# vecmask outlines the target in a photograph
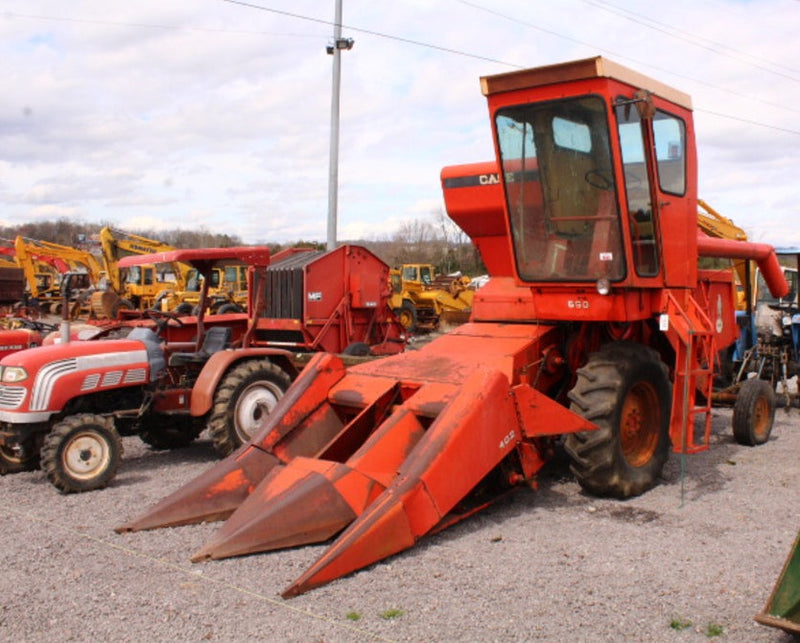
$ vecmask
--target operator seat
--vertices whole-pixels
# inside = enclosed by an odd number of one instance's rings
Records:
[[[203,343],[200,350],[196,352],[177,352],[172,354],[169,359],[169,366],[183,366],[191,364],[203,364],[213,354],[225,349],[230,342],[232,333],[230,327],[212,327],[207,330],[203,339]]]

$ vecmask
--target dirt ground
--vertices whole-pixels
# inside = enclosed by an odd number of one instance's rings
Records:
[[[153,452],[136,438],[125,438],[125,454],[120,472],[108,489],[79,495],[61,496],[39,471],[0,477],[0,549],[3,553],[3,572],[0,576],[0,639],[19,641],[446,641],[728,641],[785,643],[793,639],[781,631],[758,625],[752,617],[763,608],[800,525],[799,485],[800,411],[779,410],[770,442],[756,449],[739,446],[731,438],[729,410],[715,411],[712,449],[690,456],[671,455],[660,487],[626,502],[593,498],[582,493],[563,460],[555,460],[540,476],[538,490],[523,489],[441,534],[424,538],[415,548],[297,598],[283,601],[278,594],[324,551],[324,545],[194,565],[189,560],[216,528],[212,524],[119,535],[112,530],[216,462],[210,443],[202,438],[189,448],[172,452]]]

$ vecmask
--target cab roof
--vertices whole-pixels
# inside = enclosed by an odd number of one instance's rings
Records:
[[[481,88],[485,96],[506,92],[560,83],[597,78],[605,78],[614,79],[640,89],[645,89],[658,96],[688,109],[692,109],[690,96],[661,82],[600,56],[591,58],[481,77]]]
[[[228,265],[239,263],[245,265],[267,266],[270,262],[270,252],[267,247],[259,246],[245,247],[181,249],[149,254],[135,255],[124,257],[118,262],[121,269],[133,266],[180,262],[188,264],[202,272],[221,264]]]

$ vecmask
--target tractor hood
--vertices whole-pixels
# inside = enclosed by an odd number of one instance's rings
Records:
[[[153,362],[146,342],[130,339],[97,341],[86,341],[37,347],[9,355],[0,362],[0,421],[15,423],[45,422],[54,414],[64,409],[68,401],[76,395],[113,391],[122,388],[145,384],[150,378]]]
[[[62,360],[80,358],[86,356],[92,356],[97,360],[114,360],[109,356],[144,350],[142,342],[134,340],[121,339],[117,340],[106,340],[102,342],[90,341],[74,341],[62,344],[51,344],[32,348],[12,354],[0,360],[0,367],[5,368],[11,366],[22,366],[32,374],[44,365]]]

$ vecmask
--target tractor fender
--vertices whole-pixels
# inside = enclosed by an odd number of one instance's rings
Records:
[[[220,351],[212,355],[204,365],[192,389],[192,395],[190,405],[190,414],[195,417],[201,417],[210,411],[215,393],[220,381],[227,371],[237,364],[249,359],[267,358],[279,366],[294,380],[299,372],[292,360],[292,353],[286,350],[271,348],[248,348],[242,349]]]

